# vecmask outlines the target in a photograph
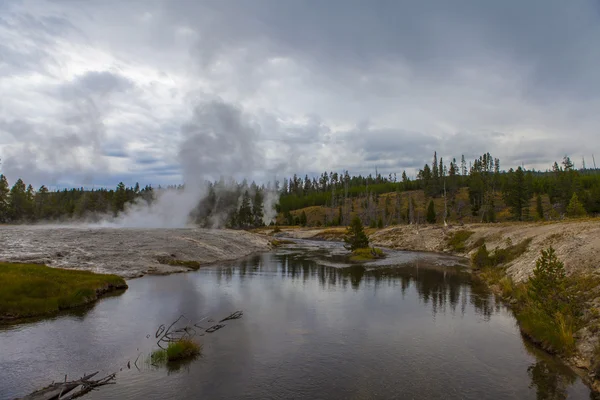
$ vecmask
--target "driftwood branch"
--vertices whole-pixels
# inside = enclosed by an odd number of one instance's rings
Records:
[[[96,380],[92,380],[92,378],[99,373],[97,372],[87,375],[75,381],[67,381],[65,376],[65,381],[60,383],[53,383],[46,387],[30,394],[22,398],[22,400],[71,400],[82,396],[99,387],[110,384],[114,384],[115,373],[109,375],[103,378]],[[71,392],[79,387],[78,391],[71,393]]]
[[[53,383],[22,398],[22,400],[70,400],[78,398],[92,391],[99,387],[110,384],[115,384],[116,373],[111,374],[103,378],[96,380],[91,379],[99,373],[95,372],[74,381],[67,381],[67,376],[65,375],[64,382],[58,383]],[[181,327],[176,327],[180,322],[188,319],[183,315],[181,315],[167,327],[163,324],[159,326],[154,335],[157,340],[157,344],[161,349],[165,349],[168,344],[183,339],[188,339],[198,335],[201,336],[205,333],[212,333],[226,326],[222,322],[241,318],[244,313],[241,311],[236,311],[206,329],[199,324],[208,318],[204,317],[194,324],[187,324]],[[133,364],[139,370],[137,363],[140,356],[139,353]],[[130,360],[127,364],[127,368],[131,368]],[[207,321],[214,323],[211,318]],[[80,389],[74,392],[78,388]]]

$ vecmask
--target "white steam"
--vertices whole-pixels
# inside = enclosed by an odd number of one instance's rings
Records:
[[[253,122],[240,108],[219,100],[201,101],[195,106],[191,120],[182,126],[178,157],[182,170],[185,186],[183,190],[168,190],[157,193],[157,197],[150,206],[144,199],[128,206],[119,216],[101,224],[118,227],[171,228],[180,228],[188,226],[190,222],[190,215],[198,205],[207,192],[207,182],[218,177],[235,177],[246,176],[260,170],[263,166],[264,157],[260,157],[258,143],[260,126]],[[279,193],[265,190],[264,197],[264,222],[269,224],[275,216],[274,205],[278,202]],[[214,227],[222,227],[225,222],[225,215],[211,215],[211,222]]]

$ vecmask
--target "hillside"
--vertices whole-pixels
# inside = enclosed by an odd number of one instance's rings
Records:
[[[300,224],[300,219],[303,212],[306,216],[306,226],[315,227],[329,225],[341,216],[342,226],[356,215],[360,216],[364,223],[373,227],[378,225],[380,218],[383,226],[387,226],[399,224],[408,224],[410,217],[409,201],[413,202],[412,219],[414,223],[426,224],[427,205],[433,200],[436,216],[436,223],[443,223],[444,217],[445,201],[443,197],[430,197],[426,195],[424,190],[413,190],[401,192],[389,192],[378,195],[373,207],[366,198],[350,198],[336,208],[325,206],[312,206],[290,211],[291,216]],[[457,189],[456,194],[446,200],[448,223],[482,223],[482,215],[473,215],[470,205],[468,187]],[[495,192],[493,202],[496,222],[507,222],[514,219],[509,207],[505,202],[500,192]],[[546,220],[557,220],[561,218],[561,214],[550,202],[549,195],[541,195],[543,213]],[[536,204],[536,198],[531,198],[528,202],[528,215],[533,220],[537,219]],[[281,225],[289,224],[283,213],[278,213],[277,223]]]

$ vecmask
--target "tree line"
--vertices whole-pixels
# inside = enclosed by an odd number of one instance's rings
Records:
[[[265,222],[265,196],[275,195],[280,198],[276,208],[282,223],[307,225],[307,214],[292,212],[311,206],[325,206],[326,212],[321,225],[348,225],[354,215],[359,214],[363,223],[372,226],[381,226],[391,223],[412,223],[421,221],[433,223],[451,218],[451,213],[460,214],[467,208],[472,216],[482,222],[495,222],[498,209],[497,201],[502,201],[516,221],[600,214],[600,174],[598,169],[576,168],[569,157],[565,157],[560,164],[556,162],[546,171],[528,170],[522,167],[506,171],[501,169],[500,160],[487,153],[467,163],[463,155],[458,163],[454,158],[448,164],[434,153],[431,163],[427,163],[418,172],[415,179],[410,179],[406,173],[383,175],[376,171],[374,176],[351,175],[347,170],[342,172],[323,172],[320,176],[299,178],[298,174],[267,186],[253,183],[220,180],[207,183],[207,189],[190,216],[190,221],[201,226],[225,226],[233,228],[246,228],[260,226]],[[0,175],[0,223],[12,223],[79,219],[98,220],[106,216],[116,216],[124,211],[129,203],[151,204],[165,191],[183,191],[186,186],[180,185],[153,188],[150,184],[142,187],[137,183],[129,188],[121,181],[115,189],[102,188],[94,189],[74,188],[51,191],[44,185],[36,190],[19,178],[11,187],[5,175]],[[421,189],[428,201],[422,208],[413,192]],[[468,202],[464,205],[458,194],[461,189],[468,192]],[[542,197],[550,202],[551,208],[544,207]],[[529,207],[533,199],[536,207]],[[396,196],[381,196],[392,193]]]
[[[185,185],[173,185],[154,188],[149,184],[142,188],[138,183],[128,188],[122,181],[113,189],[102,188],[89,190],[82,187],[51,191],[43,184],[37,191],[31,184],[27,185],[22,179],[18,179],[11,187],[6,177],[0,174],[0,223],[16,223],[51,222],[81,220],[96,222],[108,217],[115,217],[126,210],[129,204],[133,203],[151,206],[165,191],[185,191]],[[264,212],[263,197],[271,190],[269,186],[259,186],[253,182],[249,184],[245,181],[240,183],[221,180],[216,182],[207,182],[205,194],[199,199],[197,205],[190,214],[190,221],[204,227],[215,227],[246,228],[264,225]]]
[[[312,206],[324,206],[328,210],[321,224],[330,225],[348,225],[358,205],[363,222],[371,226],[381,226],[387,222],[398,223],[412,223],[420,219],[420,215],[414,216],[417,205],[410,192],[421,189],[429,202],[425,205],[424,222],[446,221],[450,216],[450,210],[460,213],[465,207],[469,208],[470,214],[480,222],[496,222],[499,200],[509,209],[512,219],[522,221],[528,220],[596,215],[600,213],[600,169],[576,168],[569,157],[565,156],[560,164],[556,162],[546,171],[528,170],[522,167],[502,171],[500,160],[486,153],[469,162],[462,156],[459,163],[455,158],[447,163],[435,152],[431,163],[427,163],[417,173],[416,179],[411,180],[404,171],[398,180],[396,174],[384,176],[376,172],[374,176],[352,176],[346,171],[340,174],[333,172],[323,172],[320,177],[299,179],[296,175],[284,181],[279,207],[285,223],[303,224],[303,215],[293,215],[292,211]],[[468,192],[468,203],[464,205],[457,195],[461,189]],[[549,215],[545,215],[541,197],[547,198],[551,206]],[[386,205],[381,205],[380,196],[387,193],[396,193],[393,197],[385,196]],[[436,199],[443,199],[443,210],[435,209]],[[531,199],[535,199],[536,207],[530,207]],[[403,200],[402,193],[408,193],[408,198]],[[391,198],[396,204],[389,204]]]

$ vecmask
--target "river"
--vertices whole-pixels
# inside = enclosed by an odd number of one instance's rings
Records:
[[[86,372],[117,373],[116,383],[87,395],[85,399],[165,398],[254,399],[368,399],[377,398],[436,399],[594,399],[579,377],[555,359],[538,351],[522,339],[511,312],[458,265],[460,259],[427,253],[392,252],[387,260],[372,265],[344,267],[340,244],[303,242],[293,245],[231,263],[210,265],[195,272],[165,276],[148,276],[128,281],[129,289],[122,294],[103,299],[90,308],[39,321],[0,328],[0,399],[16,398],[68,375],[73,380]],[[182,314],[193,323],[206,317],[218,320],[237,310],[243,310],[243,318],[225,322],[225,328],[198,338],[203,345],[203,356],[193,362],[168,368],[151,366],[146,360],[156,345],[155,333],[158,325],[171,323]],[[206,318],[199,325],[212,325]]]

